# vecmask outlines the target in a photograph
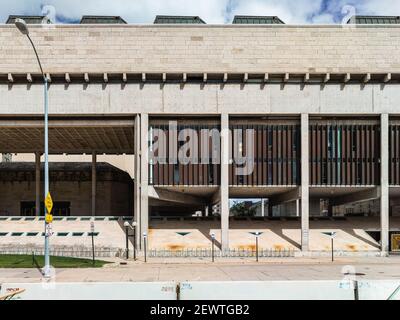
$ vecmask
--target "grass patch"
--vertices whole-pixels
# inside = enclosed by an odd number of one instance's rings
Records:
[[[34,256],[35,262],[33,259],[32,255],[0,255],[0,268],[35,268],[40,267],[41,269],[44,265],[44,256]],[[102,267],[110,262],[99,260],[95,260],[95,264],[93,265],[92,259],[66,257],[50,256],[50,263],[52,267],[59,268],[91,268],[93,267],[98,268]]]

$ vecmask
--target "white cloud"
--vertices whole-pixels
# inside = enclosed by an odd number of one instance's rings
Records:
[[[235,14],[252,15],[277,15],[287,23],[330,23],[341,21],[341,8],[347,4],[354,5],[358,14],[400,15],[400,0],[272,0],[1,0],[0,13],[0,21],[5,21],[9,14],[39,14],[43,5],[47,4],[54,6],[57,16],[78,21],[83,14],[106,15],[119,15],[131,23],[152,23],[156,14],[181,15],[199,15],[208,23],[229,23]]]

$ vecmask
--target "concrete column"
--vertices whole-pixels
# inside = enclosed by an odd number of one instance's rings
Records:
[[[264,217],[265,217],[265,202],[263,198],[261,200],[261,216]]]
[[[382,114],[381,117],[381,193],[380,195],[381,199],[380,203],[381,207],[381,250],[383,254],[387,254],[389,251],[389,142],[389,114]]]
[[[92,155],[92,185],[91,203],[91,215],[94,216],[96,215],[96,165],[97,157],[95,152],[93,152]]]
[[[299,217],[300,217],[300,199],[296,199],[296,216]]]
[[[140,119],[140,115],[136,115],[135,119],[134,136],[134,220],[137,224],[136,229],[136,243],[140,246],[141,240],[140,242],[142,232],[141,231],[140,209],[141,205],[140,180],[141,182],[141,157],[140,153],[141,147],[141,140]]]
[[[40,160],[41,155],[38,151],[35,154],[35,208],[36,206],[35,214],[36,216],[40,216],[40,206],[41,200],[40,202],[41,192],[41,169],[40,171],[41,158]]]
[[[333,217],[333,205],[331,199],[327,200],[329,201],[328,208],[328,217]]]
[[[149,205],[148,204],[148,174],[149,164],[148,143],[148,139],[149,119],[148,114],[141,114],[141,149],[140,174],[141,178],[140,193],[141,201],[140,205],[141,243],[141,247],[143,247],[143,235],[144,231],[148,236]]]
[[[267,209],[268,213],[268,217],[272,217],[273,215],[273,207],[269,198],[268,205],[268,211]]]
[[[229,249],[229,118],[228,114],[222,114],[221,117],[221,183],[220,187],[221,197],[221,247],[223,251]]]
[[[301,248],[303,252],[309,252],[309,114],[301,114]]]

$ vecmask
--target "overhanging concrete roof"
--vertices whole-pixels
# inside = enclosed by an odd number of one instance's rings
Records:
[[[52,154],[59,154],[63,153],[74,154],[90,153],[95,152],[99,154],[132,154],[134,150],[134,120],[111,120],[75,119],[68,120],[64,119],[49,121],[49,152]],[[23,119],[19,120],[0,119],[0,153],[22,153],[43,152],[44,148],[44,124],[43,120],[27,120]]]

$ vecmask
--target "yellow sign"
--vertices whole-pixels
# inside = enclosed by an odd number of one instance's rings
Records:
[[[50,214],[53,207],[53,203],[50,193],[48,193],[45,199],[45,204],[47,211],[48,214]]]
[[[46,223],[52,223],[53,219],[53,215],[49,214],[46,214],[45,219]]]

